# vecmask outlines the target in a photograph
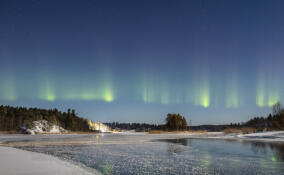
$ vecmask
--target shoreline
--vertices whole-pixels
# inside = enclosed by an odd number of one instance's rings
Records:
[[[0,161],[0,165],[1,173],[9,175],[25,174],[34,175],[38,174],[45,175],[51,175],[49,174],[58,175],[86,175],[101,174],[93,170],[92,172],[80,166],[70,162],[62,160],[54,156],[24,150],[11,147],[0,146],[0,154],[1,156]]]
[[[16,135],[8,134],[6,135],[0,134],[0,146],[14,147],[37,146],[47,146],[51,145],[55,146],[66,145],[80,145],[113,144],[122,144],[125,142],[118,140],[114,141],[108,140],[101,140],[104,135],[110,135],[114,136],[119,135],[139,136],[143,136],[139,142],[147,142],[151,141],[156,138],[167,139],[195,139],[224,140],[247,141],[272,142],[284,142],[284,131],[275,131],[273,132],[266,132],[246,134],[242,134],[236,133],[226,134],[222,132],[210,132],[200,133],[192,132],[194,133],[186,132],[177,132],[173,133],[169,132],[168,133],[150,134],[146,132],[140,133],[125,132],[117,133],[112,133],[78,134],[40,134],[36,135],[14,134]],[[132,138],[128,138],[128,142],[132,142]],[[82,137],[86,139],[75,139],[78,138],[82,138]]]

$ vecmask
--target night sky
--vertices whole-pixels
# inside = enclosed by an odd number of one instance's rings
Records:
[[[104,121],[163,123],[167,113],[180,113],[194,124],[219,124],[243,121],[255,116],[266,116],[271,110],[271,106],[278,101],[284,101],[284,0],[114,0],[84,0],[80,1],[64,0],[1,0],[0,5],[0,104],[19,106],[49,108],[57,108],[64,111],[68,108],[74,108],[80,116],[97,121]]]

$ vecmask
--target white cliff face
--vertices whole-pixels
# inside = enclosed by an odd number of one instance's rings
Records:
[[[33,127],[31,128],[23,129],[23,131],[24,133],[33,135],[36,134],[56,134],[67,133],[68,131],[61,127],[57,125],[52,124],[45,120],[41,120],[37,121],[33,121]],[[90,120],[88,120],[89,128],[91,130],[101,132],[112,132],[112,130],[107,126],[100,122],[93,122]]]
[[[44,133],[49,134],[53,134],[66,133],[67,131],[63,128],[59,126],[52,124],[45,120],[41,120],[37,121],[33,121],[34,127],[33,127],[29,129],[27,129],[27,133],[32,134],[42,134]]]

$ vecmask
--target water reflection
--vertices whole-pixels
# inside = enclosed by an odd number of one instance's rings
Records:
[[[167,144],[167,151],[169,155],[176,154],[180,154],[185,151],[185,148],[183,148],[174,144]]]
[[[284,162],[284,144],[282,143],[277,142],[273,143],[274,142],[246,141],[240,141],[242,142],[235,140],[223,140],[223,142],[234,144],[238,144],[240,143],[245,146],[250,146],[251,151],[256,155],[264,155],[268,158],[270,156],[269,160],[276,162]],[[160,139],[155,141],[165,142],[168,143],[167,146],[167,152],[170,154],[180,154],[186,150],[186,146],[196,145],[196,146],[200,144],[199,142],[207,141],[203,140],[195,139],[180,138],[178,139]],[[224,145],[220,144],[222,145],[215,145],[218,149],[218,146],[221,151]],[[208,157],[209,153],[206,153],[207,157]]]
[[[158,141],[169,143],[167,145],[167,151],[169,155],[180,154],[186,150],[186,147],[183,146],[188,146],[189,142],[191,142],[191,140],[182,138],[183,139],[165,139],[155,140]]]
[[[273,154],[273,156],[271,158],[272,161],[284,161],[284,144],[280,143],[275,143],[257,142],[249,142],[247,141],[243,143],[246,144],[250,144],[251,146],[252,151],[256,154],[267,154],[270,150]]]
[[[155,141],[160,141],[170,143],[177,144],[181,145],[186,146],[188,145],[188,141],[192,141],[189,139],[182,138],[180,139],[159,139]]]

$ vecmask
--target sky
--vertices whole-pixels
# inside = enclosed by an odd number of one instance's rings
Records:
[[[75,109],[79,116],[102,122],[132,122],[165,123],[166,113],[180,113],[195,125],[204,124],[220,124],[245,121],[252,117],[269,115],[271,108],[277,101],[284,101],[284,9],[284,1],[280,0],[153,0],[49,0],[1,0],[0,5],[0,104],[18,106],[49,108],[56,108],[65,111],[69,108]]]

